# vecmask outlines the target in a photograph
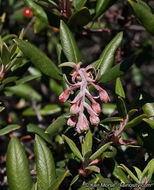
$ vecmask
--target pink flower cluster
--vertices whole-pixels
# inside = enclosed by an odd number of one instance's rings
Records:
[[[70,113],[71,115],[67,123],[70,126],[76,126],[77,132],[80,133],[83,131],[88,130],[89,126],[89,123],[84,113],[85,108],[89,114],[89,118],[91,125],[98,125],[100,121],[99,117],[97,116],[100,114],[101,110],[100,104],[96,101],[99,97],[101,101],[105,103],[109,100],[109,97],[106,91],[102,89],[99,85],[95,84],[97,83],[96,69],[91,65],[90,65],[85,68],[80,68],[81,62],[77,63],[79,64],[71,63],[61,64],[61,66],[70,66],[74,68],[75,69],[73,73],[71,74],[72,76],[72,80],[73,84],[71,84],[66,77],[66,81],[69,87],[69,89],[65,90],[59,97],[60,102],[64,102],[69,98],[70,92],[70,91],[74,91],[79,88],[79,92],[72,102],[70,102],[72,105],[70,109]],[[89,86],[92,85],[93,87],[99,91],[99,96],[95,97],[92,96],[88,90],[87,86]],[[86,103],[85,99],[86,97],[90,100],[91,104],[91,106],[87,103]],[[95,80],[93,74],[89,71],[90,69],[94,70],[95,74]]]

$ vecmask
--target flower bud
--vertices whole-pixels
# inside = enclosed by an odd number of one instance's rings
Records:
[[[70,113],[73,115],[75,115],[79,113],[79,110],[78,103],[74,103],[71,107],[70,109]]]
[[[67,122],[67,125],[73,127],[76,125],[77,119],[77,118],[72,116],[72,117],[69,118]]]
[[[109,97],[106,91],[102,89],[100,91],[99,97],[100,96],[101,101],[105,103],[108,102],[109,98]]]
[[[59,97],[60,102],[65,102],[69,97],[69,90],[65,90]]]
[[[88,122],[86,117],[82,112],[79,117],[78,122],[76,126],[78,134],[79,132],[80,134],[83,130],[84,131],[88,130],[89,124],[88,126]]]
[[[101,122],[100,121],[99,117],[95,115],[91,115],[90,118],[89,118],[92,125],[97,125]]]
[[[93,103],[92,106],[93,110],[98,114],[102,113],[101,112],[101,109],[100,104],[96,102],[97,103]]]

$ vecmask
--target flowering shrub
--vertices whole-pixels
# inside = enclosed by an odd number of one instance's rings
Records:
[[[41,1],[35,0],[11,0],[9,1],[0,1],[1,8],[0,17],[0,119],[0,141],[2,145],[0,153],[0,187],[5,190],[49,190],[62,190],[107,189],[111,188],[118,190],[124,187],[131,189],[141,188],[153,189],[154,160],[153,158],[154,120],[153,71],[152,52],[153,48],[152,39],[154,32],[154,16],[151,10],[152,5],[151,1],[133,0],[120,1],[112,0],[83,0],[45,0]]]

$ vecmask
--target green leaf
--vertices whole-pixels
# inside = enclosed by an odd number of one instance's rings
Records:
[[[81,61],[81,58],[80,53],[75,40],[70,30],[66,24],[61,20],[60,25],[60,41],[61,39],[62,48],[66,57],[67,57],[68,61],[72,62],[77,63]]]
[[[128,0],[128,1],[134,12],[136,16],[140,21],[142,24],[147,30],[148,31],[153,34],[154,34],[154,14],[152,14],[151,10],[147,8],[147,4],[146,7],[144,1],[143,4],[141,0],[137,2],[131,1],[133,0]]]
[[[151,159],[145,168],[142,173],[141,180],[143,180],[146,175],[147,179],[147,182],[149,182],[154,172],[154,159],[152,159],[152,161]]]
[[[137,111],[138,113],[138,109],[131,109],[128,113],[129,117],[132,117]]]
[[[117,163],[115,160],[115,164],[113,172],[113,176],[114,176],[118,179],[123,183],[130,184],[131,183],[126,175],[121,168],[119,168]]]
[[[64,135],[63,136],[68,144],[73,153],[81,160],[83,161],[83,158],[79,150],[73,141]]]
[[[8,48],[6,44],[5,43],[4,41],[3,43],[1,53],[1,57],[2,63],[3,65],[7,65],[10,61],[10,53]]]
[[[32,186],[32,181],[31,177],[27,158],[23,148],[19,141],[16,137],[12,137],[9,143],[7,153],[6,170],[7,168],[7,177],[10,190],[31,190]]]
[[[98,157],[110,146],[111,142],[110,142],[108,143],[107,143],[100,148],[93,154],[91,155],[89,159],[92,161],[93,160]]]
[[[45,133],[50,134],[52,136],[54,136],[62,131],[63,127],[66,125],[67,121],[66,117],[64,116],[66,115],[63,115],[59,117],[52,123],[50,124],[52,125],[48,125],[50,126],[46,129]]]
[[[82,7],[86,4],[87,0],[73,0],[72,4],[76,10],[80,9]]]
[[[78,173],[72,180],[70,184],[71,187],[79,178],[80,176]]]
[[[121,81],[119,77],[116,79],[116,81],[115,94],[122,97],[123,98],[125,98],[125,94]]]
[[[126,124],[124,128],[125,129],[132,127],[134,127],[141,123],[143,118],[146,118],[147,117],[146,114],[143,114],[135,118]]]
[[[69,172],[69,170],[66,170],[64,174],[63,172],[57,179],[53,181],[51,185],[48,189],[49,190],[58,190],[59,187]]]
[[[22,84],[18,85],[10,87],[6,87],[5,89],[13,94],[14,94],[22,98],[24,98],[28,100],[32,100],[33,99],[39,102],[43,99],[42,98],[41,95],[30,86],[26,84]]]
[[[115,157],[117,153],[117,149],[115,147],[111,146],[107,149],[109,149],[109,151],[104,152],[102,156],[102,159],[104,159],[104,157],[109,158],[114,158]]]
[[[37,34],[43,30],[46,26],[46,23],[43,22],[38,18],[35,19],[34,28],[34,33]]]
[[[94,165],[93,166],[89,166],[85,168],[88,170],[90,170],[95,172],[100,173],[100,168]]]
[[[119,114],[122,118],[126,118],[127,116],[127,111],[125,103],[122,97],[118,96],[117,99],[117,104],[116,102],[117,106],[117,107]]]
[[[117,78],[118,77],[122,76],[131,66],[134,62],[135,58],[135,56],[132,56],[125,60],[120,63],[119,63],[110,69],[109,68],[105,74],[100,77],[98,82],[101,83],[109,82]]]
[[[49,105],[45,105],[43,108],[39,109],[38,110],[38,111],[41,116],[45,116],[55,114],[60,112],[61,110],[61,108],[56,104],[47,104]],[[26,109],[22,112],[23,117],[24,116],[36,116],[36,114],[35,110],[31,107]]]
[[[82,155],[85,156],[88,151],[91,151],[92,147],[92,135],[90,129],[89,129],[86,135],[85,139],[83,139],[82,148]]]
[[[111,118],[106,118],[100,122],[102,123],[115,122],[123,121],[123,118],[119,117],[109,117]]]
[[[81,9],[77,11],[73,14],[72,15],[69,19],[68,22],[68,26],[70,26],[72,28],[76,29],[77,27],[81,27],[86,25],[90,22],[91,18],[89,10],[87,7],[82,7]]]
[[[4,106],[0,106],[0,112],[1,112],[6,108]]]
[[[149,116],[154,116],[154,103],[146,103],[142,108],[143,112]]]
[[[153,129],[154,129],[154,120],[144,118],[143,120]]]
[[[96,14],[94,18],[95,19],[102,15],[106,10],[116,2],[116,0],[97,0],[96,9]]]
[[[23,84],[32,80],[37,79],[41,77],[41,74],[37,74],[39,75],[30,75],[16,81],[16,83],[17,85],[22,84]]]
[[[36,166],[37,174],[38,190],[48,190],[52,182],[55,178],[56,177],[55,170],[55,165],[54,160],[52,154],[50,150],[47,146],[46,144],[42,139],[42,138],[37,135],[35,137],[34,150],[36,158]]]
[[[138,184],[140,184],[140,182],[134,174],[123,164],[120,164],[120,167],[127,172],[134,181]]]
[[[104,115],[108,115],[112,113],[116,110],[117,107],[116,104],[106,103],[107,104],[103,104],[102,109],[102,111]]]
[[[60,74],[60,72],[59,70],[53,62],[40,50],[30,43],[29,42],[17,39],[15,40],[19,48],[23,53],[26,57],[28,57],[35,67],[37,68],[43,73],[51,77],[51,78],[58,79],[60,80],[61,78],[59,74]]]
[[[138,178],[141,182],[141,179],[142,173],[140,169],[134,166],[134,168],[138,177]]]
[[[58,96],[63,92],[63,89],[61,85],[57,83],[54,79],[50,79],[49,84],[50,89],[55,93],[56,93],[57,97]]]
[[[48,19],[46,14],[42,7],[41,7],[32,0],[24,0],[24,1],[27,7],[28,6],[30,8],[34,15],[40,19],[43,23],[48,24]]]
[[[92,134],[90,128],[87,133],[85,138],[85,142],[87,146],[88,151],[92,149]]]
[[[9,124],[11,125],[7,125],[5,128],[1,129],[0,130],[0,136],[10,133],[10,132],[20,128],[20,126],[15,124]]]
[[[52,144],[52,142],[50,138],[47,134],[45,134],[44,130],[38,127],[37,125],[33,124],[32,125],[31,123],[27,125],[27,131],[32,133],[37,134],[49,143]]]
[[[117,34],[110,42],[105,48],[100,56],[99,60],[101,61],[97,64],[97,69],[100,69],[99,76],[100,79],[106,71],[108,74],[108,71],[112,66],[114,62],[114,59],[115,53],[117,49],[120,45],[122,41],[123,37],[123,32],[121,32]]]

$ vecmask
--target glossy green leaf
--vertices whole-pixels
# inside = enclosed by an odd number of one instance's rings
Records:
[[[128,1],[134,12],[136,16],[140,21],[142,24],[147,30],[148,31],[153,34],[154,34],[154,15],[151,11],[149,7],[149,10],[147,7],[148,5],[146,7],[144,1],[142,4],[141,1],[142,0],[135,2],[131,0],[128,0]]]
[[[54,160],[52,154],[50,150],[47,146],[46,144],[42,139],[42,138],[37,135],[35,137],[34,150],[36,158],[36,166],[37,176],[38,190],[48,190],[52,182],[55,178],[56,176],[55,169],[55,165]]]
[[[103,104],[102,107],[102,112],[104,115],[108,115],[112,113],[116,110],[117,107],[116,104],[106,103],[107,104]]]
[[[131,183],[127,176],[126,175],[120,167],[118,167],[118,165],[116,161],[115,160],[115,164],[113,172],[113,176],[114,176],[118,179],[123,183],[130,184]]]
[[[68,27],[69,25],[70,27],[75,29],[76,28],[79,26],[81,26],[81,27],[86,25],[90,22],[91,18],[89,10],[87,7],[82,7],[81,9],[77,11],[73,14],[72,15],[69,19],[68,23]]]
[[[120,78],[117,78],[116,80],[115,93],[117,95],[123,98],[125,98],[125,93],[121,82]]]
[[[0,136],[7,134],[15,130],[20,128],[20,126],[15,124],[11,124],[1,129],[0,130]]]
[[[90,128],[87,133],[85,138],[85,142],[87,146],[87,149],[90,150],[92,149],[92,134]]]
[[[98,149],[95,153],[91,155],[89,159],[92,161],[93,160],[98,157],[110,146],[111,142],[110,142],[108,143],[107,143]]]
[[[63,92],[63,89],[61,85],[57,83],[54,79],[50,79],[49,84],[50,89],[55,93],[56,93],[57,97],[58,96]]]
[[[138,109],[131,109],[128,113],[129,117],[132,117],[137,111],[138,113]]]
[[[96,14],[94,18],[95,19],[102,15],[106,10],[116,2],[116,0],[97,0],[96,9]]]
[[[59,74],[60,74],[60,72],[59,70],[53,62],[40,50],[29,42],[17,39],[15,40],[20,50],[22,51],[24,55],[30,59],[30,60],[34,65],[37,68],[42,72],[47,75],[51,77],[52,78],[58,79],[60,80],[61,78]]]
[[[52,123],[50,124],[52,125],[48,125],[50,126],[46,129],[45,133],[47,133],[51,135],[52,136],[54,136],[62,131],[63,127],[66,125],[67,121],[66,117],[63,115],[59,117]]]
[[[149,182],[154,172],[154,159],[152,159],[152,161],[151,159],[145,168],[142,173],[141,180],[143,180],[146,175],[147,179],[147,182]]]
[[[82,7],[86,4],[87,0],[73,0],[72,4],[76,10],[80,9]]]
[[[140,169],[134,166],[134,168],[138,177],[139,180],[141,180],[142,173]]]
[[[35,19],[34,28],[34,33],[37,34],[43,30],[46,26],[46,23],[43,22],[38,18]]]
[[[135,56],[133,56],[125,60],[120,63],[119,63],[110,69],[106,70],[108,71],[102,75],[99,79],[99,83],[102,83],[109,82],[117,78],[118,77],[122,76],[131,66],[134,62],[135,58]]]
[[[111,118],[106,118],[100,122],[102,123],[115,122],[123,121],[123,118],[119,117],[109,117]]]
[[[91,129],[89,129],[85,137],[85,139],[83,139],[82,148],[82,155],[85,156],[88,151],[91,151],[92,147],[92,134],[90,130]]]
[[[149,116],[154,116],[154,103],[146,103],[142,108],[143,112]]]
[[[145,118],[143,119],[153,130],[154,128],[154,120],[149,119]]]
[[[64,138],[68,144],[73,153],[81,160],[83,161],[83,158],[79,150],[73,141],[64,135],[63,136]]]
[[[55,114],[60,112],[61,110],[61,108],[56,104],[47,104],[49,105],[45,105],[43,108],[39,109],[38,110],[38,111],[41,116],[45,116]],[[35,110],[31,107],[26,109],[22,112],[23,117],[24,116],[36,116],[36,114]]]
[[[39,75],[29,75],[23,78],[16,81],[16,83],[17,85],[22,84],[23,84],[32,80],[37,79],[41,77],[41,74],[37,74]]]
[[[114,62],[114,59],[115,53],[117,49],[120,45],[122,41],[123,37],[123,32],[121,32],[117,34],[110,42],[105,48],[100,56],[99,60],[100,60],[99,64],[97,65],[97,69],[100,69],[99,75],[99,79],[100,79],[106,71],[108,74],[108,71],[112,66]]]
[[[120,164],[120,167],[127,172],[134,181],[138,184],[140,184],[140,182],[134,174],[123,164]]]
[[[85,168],[88,170],[90,170],[95,172],[100,173],[100,168],[94,165],[93,166],[89,166]]]
[[[61,20],[60,27],[60,38],[62,46],[62,48],[66,57],[67,57],[68,61],[72,62],[77,63],[81,61],[81,58],[80,53],[75,40],[70,30],[66,24]]]
[[[68,174],[69,172],[69,170],[66,170],[65,172],[60,175],[57,179],[53,181],[51,185],[48,189],[49,190],[58,190],[59,187]]]
[[[48,19],[46,14],[42,7],[41,7],[32,0],[24,0],[24,1],[27,7],[28,6],[30,8],[34,15],[40,19],[43,23],[48,24]]]
[[[4,106],[0,106],[0,112],[1,112],[6,108]]]
[[[8,48],[6,44],[3,42],[1,53],[1,57],[2,63],[3,65],[7,65],[10,61],[10,56],[11,56]]]
[[[104,159],[104,157],[109,158],[114,158],[115,157],[117,153],[117,149],[115,147],[111,146],[107,149],[109,149],[109,151],[105,151],[102,156],[102,159]]]
[[[72,180],[70,184],[71,187],[79,178],[80,176],[78,173]]]
[[[142,122],[142,118],[143,119],[147,117],[146,114],[143,114],[139,116],[130,121],[126,124],[124,128],[126,129],[131,127],[135,127],[136,126]]]
[[[22,98],[24,98],[28,100],[32,100],[33,99],[39,102],[39,101],[43,100],[42,99],[41,95],[30,86],[26,84],[21,84],[19,85],[14,86],[10,87],[6,87],[5,89],[13,94],[14,94]]]
[[[6,170],[7,168],[7,177],[10,190],[31,190],[32,186],[32,181],[31,177],[27,158],[24,150],[18,139],[16,137],[12,137],[9,143],[7,153]]]
[[[118,96],[117,99],[117,104],[116,102],[117,106],[117,107],[119,114],[122,118],[126,118],[127,116],[127,111],[125,103],[122,97]]]
[[[44,130],[38,127],[37,125],[33,124],[32,125],[31,123],[27,125],[27,131],[32,133],[37,134],[49,143],[51,144],[52,142],[50,138],[47,134],[45,134]]]

